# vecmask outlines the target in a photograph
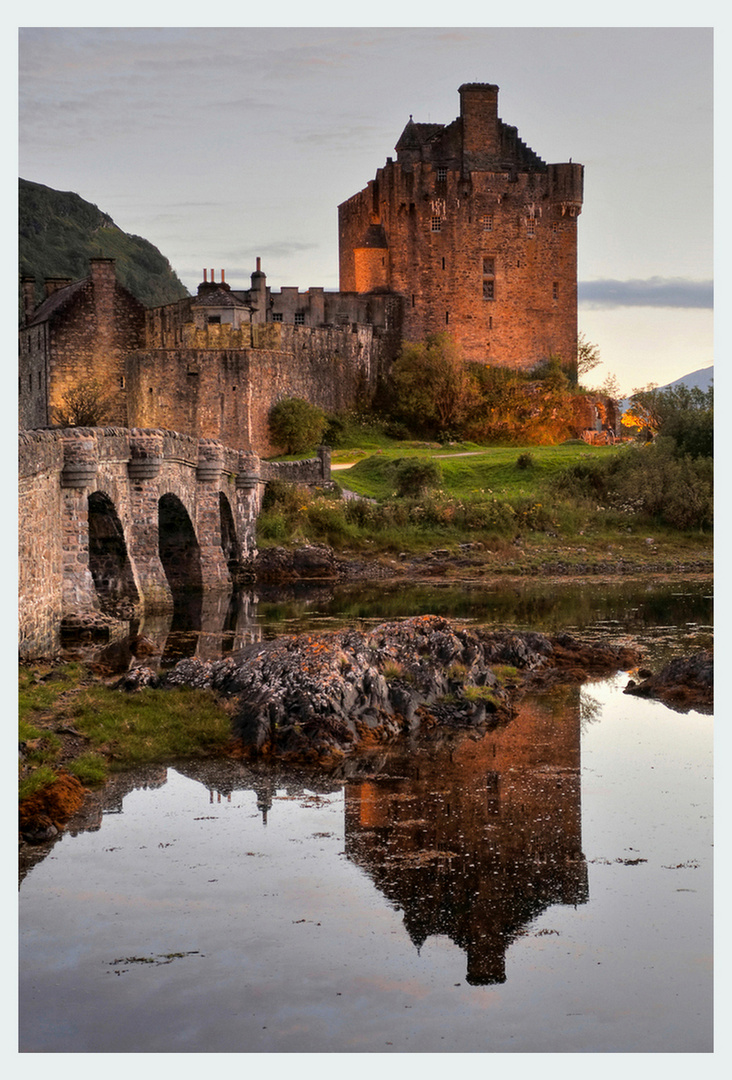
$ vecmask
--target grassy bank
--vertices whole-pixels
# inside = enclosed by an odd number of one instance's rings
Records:
[[[592,447],[578,441],[550,447],[479,447],[462,444],[443,446],[410,443],[382,447],[332,475],[339,485],[357,497],[341,498],[339,492],[314,493],[277,483],[270,485],[258,527],[259,546],[323,542],[341,552],[380,556],[419,555],[439,547],[455,554],[468,548],[485,554],[474,557],[519,574],[546,563],[576,563],[580,574],[591,560],[626,559],[638,568],[654,564],[659,572],[673,572],[674,560],[710,560],[712,543],[711,459],[678,459],[669,446]]]
[[[53,784],[61,773],[76,777],[86,788],[102,783],[110,770],[121,770],[139,765],[188,758],[214,756],[224,751],[231,737],[229,716],[209,692],[182,688],[164,693],[147,688],[133,694],[124,694],[101,682],[92,670],[79,663],[40,663],[20,665],[19,674],[19,739],[22,751],[19,769],[19,795],[21,802]]]

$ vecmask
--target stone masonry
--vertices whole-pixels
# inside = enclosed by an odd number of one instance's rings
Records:
[[[168,611],[173,607],[171,585],[230,589],[237,573],[255,556],[255,528],[265,482],[281,474],[294,482],[327,484],[330,480],[330,455],[324,447],[317,459],[300,463],[269,463],[218,442],[164,430],[112,428],[22,432],[20,436],[19,487],[19,623],[21,656],[49,655],[58,650],[60,624],[65,616],[109,610],[122,602],[127,610]]]

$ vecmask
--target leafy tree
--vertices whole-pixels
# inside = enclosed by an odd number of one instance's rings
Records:
[[[560,357],[552,354],[548,359],[536,365],[532,372],[533,377],[542,381],[547,389],[551,391],[560,392],[568,390],[570,385],[570,381],[564,368]]]
[[[424,342],[405,345],[392,368],[391,381],[394,395],[392,411],[403,420],[419,429],[427,429],[442,434],[455,430],[465,417],[477,397],[473,379],[463,358],[462,351],[449,335],[443,332],[428,336]]]
[[[87,380],[69,389],[62,395],[61,404],[53,409],[54,419],[57,426],[64,427],[99,427],[109,424],[113,416],[114,401],[112,397],[97,380]]]
[[[579,378],[596,368],[601,362],[599,347],[588,340],[584,333],[580,332],[578,337],[577,358],[577,374]]]
[[[651,386],[633,392],[629,408],[623,418],[624,425],[639,427],[644,437],[658,435],[670,438],[674,444],[677,455],[688,455],[692,457],[711,457],[713,453],[713,389],[703,390],[682,385],[661,389]]]
[[[327,423],[325,415],[318,407],[300,398],[285,398],[276,403],[269,412],[269,429],[275,443],[285,448],[287,454],[301,453],[318,444],[322,439]]]

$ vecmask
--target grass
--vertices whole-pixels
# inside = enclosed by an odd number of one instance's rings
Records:
[[[19,740],[26,748],[20,764],[19,796],[22,800],[54,782],[61,767],[76,776],[86,788],[102,784],[109,771],[184,758],[207,757],[221,753],[232,738],[229,717],[210,691],[185,688],[161,691],[146,689],[130,694],[97,682],[93,673],[78,663],[57,664],[41,663],[19,667]]]
[[[337,477],[338,481],[361,496],[379,499],[389,498],[394,492],[394,462],[400,458],[417,456],[438,459],[443,473],[442,489],[445,493],[459,497],[491,495],[505,500],[518,497],[537,498],[546,491],[551,481],[565,469],[587,458],[603,458],[618,451],[614,447],[593,447],[573,442],[557,446],[507,447],[480,447],[473,444],[457,444],[447,447],[430,448],[399,445],[363,459]],[[518,464],[525,461],[528,454],[530,464]]]
[[[81,692],[74,700],[68,711],[76,729],[87,737],[92,748],[104,753],[114,768],[122,769],[137,765],[208,754],[223,750],[231,736],[229,718],[210,692],[185,688],[161,691],[148,688],[130,695],[103,686],[95,686]]]

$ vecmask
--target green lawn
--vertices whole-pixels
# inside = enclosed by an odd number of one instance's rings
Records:
[[[454,447],[429,447],[412,444],[383,450],[360,460],[348,470],[336,470],[332,477],[341,485],[363,496],[379,499],[391,497],[394,490],[393,462],[400,458],[417,457],[437,459],[443,474],[442,491],[458,497],[483,494],[506,499],[537,496],[557,473],[585,457],[618,453],[617,447],[594,447],[574,442],[556,446],[506,447],[480,447],[462,444]],[[530,455],[530,464],[522,469],[517,462],[525,455]]]

